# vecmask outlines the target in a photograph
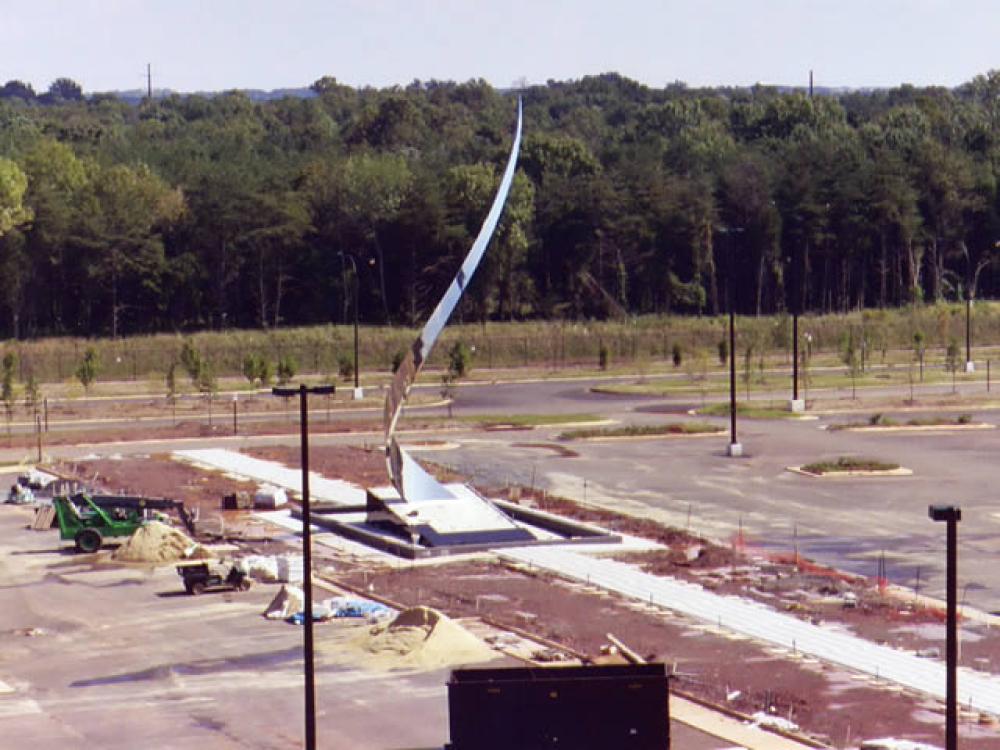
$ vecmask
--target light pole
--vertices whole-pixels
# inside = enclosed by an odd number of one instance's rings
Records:
[[[958,506],[946,505],[931,505],[928,510],[929,516],[933,521],[946,523],[946,573],[947,617],[946,640],[946,724],[945,728],[946,750],[957,750],[957,654],[958,650],[957,629],[957,524],[961,519],[961,511]]]
[[[363,390],[359,384],[359,277],[358,270],[355,258],[353,254],[342,252],[341,257],[351,261],[354,279],[353,284],[353,302],[354,314],[353,318],[354,340],[354,381],[353,400],[359,400],[363,399]]]
[[[974,363],[971,357],[971,322],[972,292],[970,288],[966,296],[966,352],[965,373],[973,373],[975,369]]]
[[[308,423],[308,394],[332,394],[336,387],[331,385],[308,387],[302,383],[298,388],[287,388],[273,387],[272,395],[288,398],[297,394],[300,400],[302,491],[303,554],[304,634],[305,710],[305,750],[316,750],[315,695],[313,628],[311,531],[309,472]]]
[[[794,413],[800,413],[805,411],[805,400],[799,398],[799,317],[803,304],[800,280],[793,280],[793,261],[792,257],[786,257],[786,278],[792,280],[792,293],[790,303],[792,310],[792,337],[793,341],[792,396],[790,403],[790,411]]]
[[[727,449],[727,455],[731,457],[739,457],[743,455],[742,445],[737,441],[736,426],[737,417],[736,388],[736,363],[734,303],[732,289],[734,268],[735,242],[730,236],[728,251],[728,272],[726,282],[726,292],[729,322],[730,395],[730,443]],[[723,234],[727,235],[744,232],[742,227],[732,228],[719,226],[718,231]]]

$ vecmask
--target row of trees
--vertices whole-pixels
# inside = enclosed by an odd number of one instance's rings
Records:
[[[0,91],[0,336],[85,335],[349,321],[357,273],[362,321],[414,323],[424,318],[457,268],[487,210],[509,148],[514,98],[483,83],[416,82],[405,88],[356,90],[325,77],[312,85],[313,96],[257,103],[237,91],[209,98],[172,96],[132,106],[111,96],[73,97],[79,86],[64,80],[51,98],[28,96],[12,81]],[[814,98],[773,89],[689,89],[679,83],[657,90],[612,74],[524,89],[525,137],[517,177],[493,245],[459,310],[465,320],[603,316],[655,312],[717,313],[732,305],[740,312],[835,311],[995,294],[994,254],[1000,234],[1000,73],[990,73],[954,90],[912,87]]]

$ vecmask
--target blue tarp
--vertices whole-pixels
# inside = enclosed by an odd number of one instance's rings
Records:
[[[386,606],[376,602],[362,599],[353,599],[345,597],[336,597],[313,607],[313,621],[321,621],[333,618],[378,618],[392,614],[392,610]],[[287,621],[299,625],[303,624],[305,616],[304,611],[295,614],[288,618]]]

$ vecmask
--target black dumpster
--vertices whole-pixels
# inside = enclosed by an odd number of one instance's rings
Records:
[[[453,671],[448,685],[450,738],[447,750],[550,750],[554,748],[580,750],[663,750],[669,747],[668,681],[664,664],[645,664],[539,668],[467,669]]]

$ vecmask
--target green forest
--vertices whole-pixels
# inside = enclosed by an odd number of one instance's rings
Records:
[[[913,87],[816,95],[767,87],[693,89],[679,83],[653,89],[614,73],[502,92],[483,82],[414,82],[406,87],[355,89],[325,76],[305,95],[258,102],[239,90],[212,96],[164,96],[131,103],[111,94],[86,96],[72,79],[59,79],[42,95],[14,80],[0,89],[0,338],[54,336],[113,336],[180,331],[267,328],[351,321],[355,282],[363,323],[408,325],[423,320],[453,276],[487,211],[510,147],[518,93],[524,100],[524,137],[516,180],[491,247],[459,310],[463,321],[602,318],[655,313],[716,314],[730,308],[748,315],[795,311],[821,313],[996,296],[1000,229],[1000,72],[990,72],[954,89]]]

